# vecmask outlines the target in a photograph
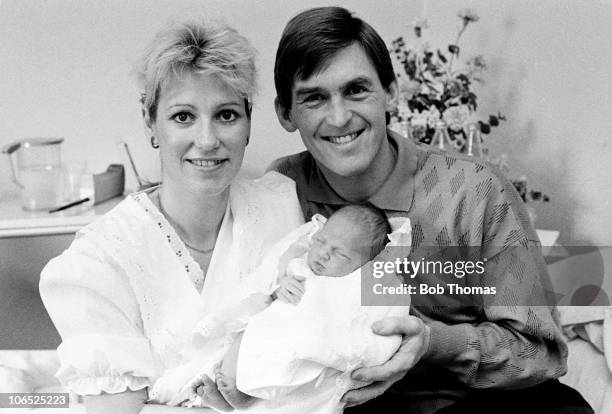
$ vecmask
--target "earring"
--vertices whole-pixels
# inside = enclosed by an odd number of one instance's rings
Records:
[[[248,146],[250,138],[250,137],[248,134],[246,138],[246,142],[245,146]]]
[[[159,145],[156,140],[154,136],[150,136],[152,137],[150,139],[151,145],[154,149],[158,149],[159,147]]]

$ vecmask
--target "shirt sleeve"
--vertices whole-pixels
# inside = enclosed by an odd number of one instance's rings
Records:
[[[523,388],[563,375],[566,371],[567,348],[560,329],[556,309],[552,306],[549,289],[550,283],[537,236],[531,227],[525,207],[508,181],[502,179],[494,182],[489,201],[485,205],[480,223],[483,238],[482,257],[486,258],[485,273],[487,280],[497,288],[497,294],[491,297],[481,297],[482,305],[476,322],[450,324],[440,321],[427,322],[432,331],[430,343],[425,360],[448,369],[461,381],[474,388]]]
[[[40,292],[46,308],[63,341],[58,350],[61,366],[56,376],[62,384],[78,394],[91,395],[122,392],[128,389],[137,390],[149,386],[156,375],[156,360],[148,339],[144,336],[139,307],[124,271],[99,249],[84,238],[77,238],[63,254],[49,262],[41,273]]]

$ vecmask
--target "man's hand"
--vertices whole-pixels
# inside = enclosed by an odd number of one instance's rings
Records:
[[[346,407],[358,405],[382,395],[394,383],[403,378],[408,371],[421,359],[428,349],[430,336],[430,328],[420,319],[413,316],[405,317],[391,317],[375,322],[372,327],[373,333],[386,336],[399,334],[403,336],[401,344],[396,353],[386,362],[382,365],[357,369],[351,375],[353,379],[366,382],[374,382],[369,385],[361,388],[349,391],[343,396],[342,401],[346,403]]]
[[[293,275],[287,275],[280,279],[279,283],[280,287],[274,292],[274,296],[284,302],[296,305],[300,302],[305,290],[305,279],[303,276]]]

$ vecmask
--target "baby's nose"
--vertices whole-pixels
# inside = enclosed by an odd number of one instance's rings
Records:
[[[319,253],[320,258],[324,261],[328,261],[330,258],[330,253],[328,249],[321,249]]]

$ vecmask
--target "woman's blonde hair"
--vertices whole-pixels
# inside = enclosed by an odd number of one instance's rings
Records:
[[[148,112],[151,119],[155,119],[160,92],[167,82],[175,77],[179,77],[187,71],[197,74],[213,74],[244,98],[249,108],[256,88],[255,50],[247,39],[228,26],[201,21],[191,21],[172,25],[158,33],[146,49],[138,68],[138,77],[144,88],[141,100],[144,110]]]

